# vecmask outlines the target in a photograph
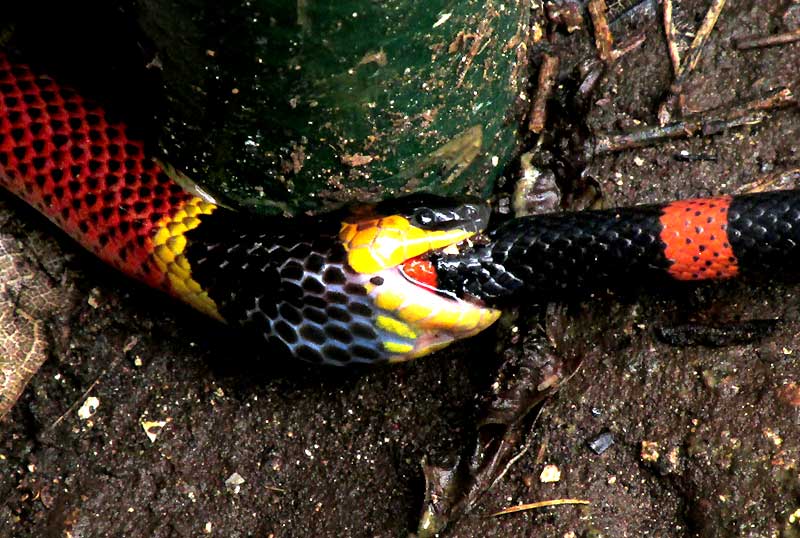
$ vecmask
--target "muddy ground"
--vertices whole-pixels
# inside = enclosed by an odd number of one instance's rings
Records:
[[[473,436],[480,396],[487,392],[499,363],[500,328],[413,364],[360,372],[323,370],[280,364],[255,355],[240,338],[172,301],[112,273],[18,201],[0,193],[0,234],[30,248],[71,307],[48,325],[49,358],[0,429],[0,537],[335,536],[403,536],[415,528],[424,493],[420,459],[449,462]],[[701,286],[679,285],[649,293],[590,299],[572,308],[572,324],[586,324],[587,339],[606,334],[565,388],[546,404],[532,434],[531,447],[483,499],[475,512],[456,523],[448,536],[656,537],[800,536],[800,301],[800,285],[747,281]],[[800,159],[800,114],[796,108],[775,112],[768,121],[713,136],[677,141],[593,160],[586,172],[598,180],[610,206],[729,192],[769,172],[797,167]],[[729,1],[686,90],[686,108],[698,110],[735,105],[787,85],[799,91],[800,44],[742,52],[732,47],[735,37],[781,31],[789,1]],[[638,122],[656,124],[655,110],[670,84],[671,70],[658,23],[648,28],[646,43],[617,64],[595,94],[587,122],[596,132],[630,128]],[[666,342],[657,337],[659,329],[697,322],[731,325],[752,319],[779,319],[773,332],[742,344],[713,347]],[[488,514],[518,503],[565,497],[590,500],[590,506],[564,506],[492,518]],[[697,27],[709,3],[701,0],[675,3],[683,33]],[[613,435],[614,444],[599,456],[586,445],[604,431]],[[588,34],[576,33],[573,55],[592,54]],[[560,468],[560,481],[542,484],[539,476],[547,463]],[[89,419],[79,419],[78,409],[90,395],[100,404]],[[141,423],[165,423],[153,442]],[[674,158],[683,151],[708,158],[687,161]]]

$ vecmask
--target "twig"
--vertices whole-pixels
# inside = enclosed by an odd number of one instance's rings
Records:
[[[767,114],[762,112],[730,120],[715,118],[710,118],[706,120],[688,121],[682,121],[663,126],[658,126],[622,134],[604,134],[598,135],[591,150],[592,154],[597,155],[644,147],[669,139],[687,138],[700,133],[707,135],[714,134],[731,128],[759,123],[766,118]]]
[[[617,48],[612,49],[611,54],[611,61],[615,62],[624,56],[640,47],[646,40],[646,33],[643,31],[632,35],[620,43]]]
[[[675,39],[673,22],[672,17],[672,0],[664,0],[663,9],[663,22],[666,39],[674,77],[677,77],[680,73],[680,54]]]
[[[510,507],[489,515],[490,517],[494,517],[528,510],[561,505],[589,505],[591,501],[578,499],[556,499],[552,500],[542,501]]]
[[[592,64],[588,65],[586,74],[578,90],[577,95],[578,101],[585,102],[596,86],[598,82],[608,66],[600,61],[594,61]],[[642,32],[629,37],[620,43],[619,47],[612,50],[611,55],[611,62],[612,64],[620,59],[627,54],[639,48],[646,40],[646,34]]]
[[[48,432],[54,429],[62,422],[64,418],[70,414],[80,405],[84,402],[90,393],[97,385],[110,369],[115,368],[120,359],[120,356],[116,356],[113,360],[98,376],[75,402],[48,428]]]
[[[726,4],[726,0],[713,0],[699,29],[680,67],[666,99],[659,108],[658,117],[660,125],[664,126],[671,121],[672,114],[675,109],[684,84],[698,63],[706,42],[715,25],[722,10]]]
[[[610,25],[613,26],[622,23],[628,23],[631,21],[645,21],[648,19],[655,17],[658,0],[642,0],[637,3],[629,7],[624,11],[613,16]]]
[[[770,110],[789,106],[796,105],[797,101],[791,89],[787,88],[782,88],[773,92],[762,98],[754,100],[749,102],[739,109],[754,110]],[[736,113],[735,109],[732,113]]]
[[[595,44],[598,51],[598,56],[602,61],[607,62],[612,61],[611,52],[613,45],[613,37],[610,31],[606,16],[607,6],[604,0],[590,0],[587,6],[594,26]]]
[[[690,72],[695,69],[703,50],[706,41],[715,26],[720,14],[726,4],[726,0],[713,0],[699,29],[689,49],[686,59],[682,65],[679,75],[683,75],[686,72]]]
[[[546,105],[551,95],[559,69],[560,61],[559,57],[545,53],[542,56],[542,63],[539,70],[537,92],[532,106],[529,124],[529,130],[534,133],[541,133],[544,129],[546,121]]]
[[[700,134],[707,136],[717,134],[731,128],[759,123],[768,118],[770,110],[795,105],[797,102],[790,89],[781,89],[765,97],[747,103],[733,110],[720,114],[710,114],[703,117],[675,122],[665,126],[650,127],[628,133],[616,134],[601,134],[596,137],[594,142],[588,149],[589,156],[609,153],[648,146],[669,139],[685,138]]]
[[[798,41],[800,41],[800,28],[793,31],[767,36],[753,36],[741,38],[736,41],[736,49],[741,50],[754,49],[786,44]]]
[[[735,194],[753,193],[796,188],[800,182],[800,167],[791,169],[767,174],[741,186],[735,190]]]

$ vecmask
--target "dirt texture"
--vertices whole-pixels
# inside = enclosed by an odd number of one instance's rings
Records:
[[[21,264],[48,267],[51,285],[60,287],[71,308],[45,320],[49,357],[0,428],[0,537],[403,536],[416,527],[423,496],[422,458],[447,465],[473,437],[480,408],[500,365],[504,346],[526,344],[508,335],[530,333],[542,314],[526,311],[475,338],[426,359],[390,368],[344,372],[277,363],[253,350],[234,333],[108,270],[31,210],[4,193],[0,195],[0,241],[32,246],[17,253]],[[450,527],[446,536],[653,537],[797,537],[800,528],[800,286],[765,280],[647,289],[594,297],[567,309],[571,332],[582,331],[590,348],[579,371],[544,408],[531,433],[529,448],[471,512]],[[790,107],[753,126],[591,159],[583,177],[595,178],[609,207],[731,192],[765,174],[797,167],[800,159],[800,111]],[[789,1],[729,0],[685,89],[685,111],[732,107],[784,86],[800,94],[800,43],[739,52],[735,38],[784,31]],[[657,125],[656,112],[671,83],[672,73],[660,23],[636,20],[629,29],[612,27],[612,32],[645,31],[646,43],[617,62],[597,88],[584,121],[593,133],[623,130],[642,124]],[[771,329],[729,345],[694,345],[692,338],[667,338],[668,329],[694,324],[735,327],[747,320],[778,320]],[[681,37],[697,28],[710,4],[704,0],[675,1],[676,26]],[[561,73],[595,54],[589,28],[572,33]],[[559,498],[586,499],[589,506],[561,506],[494,517],[489,514],[516,504]],[[589,444],[606,432],[614,442],[600,455]],[[558,466],[560,480],[540,481],[546,465]]]

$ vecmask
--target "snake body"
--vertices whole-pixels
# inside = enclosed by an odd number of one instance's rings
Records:
[[[533,216],[511,220],[482,236],[490,215],[487,205],[430,198],[413,198],[337,212],[314,218],[265,218],[232,211],[183,186],[153,158],[122,122],[112,120],[99,105],[0,53],[0,184],[28,202],[89,250],[119,270],[151,286],[163,290],[216,319],[241,325],[263,338],[269,351],[280,351],[311,362],[337,365],[399,361],[421,356],[485,329],[499,317],[499,307],[514,302],[545,301],[574,290],[661,278],[684,280],[725,279],[745,272],[783,271],[800,252],[800,191],[790,191],[699,199],[630,208]]]
[[[155,160],[147,156],[145,144],[130,135],[126,124],[111,119],[101,107],[61,84],[0,53],[0,184],[32,205],[99,258],[132,277],[172,295],[218,320],[242,325],[265,340],[268,352],[286,352],[307,361],[337,365],[399,361],[427,354],[455,340],[478,332],[496,320],[500,312],[438,293],[413,277],[413,264],[404,263],[431,250],[457,243],[485,228],[489,210],[484,205],[427,198],[425,202],[409,200],[346,211],[317,218],[286,219],[251,216],[218,206],[213,200],[185,189]]]
[[[512,220],[490,232],[486,243],[450,256],[435,256],[439,287],[462,297],[478,296],[485,303],[499,305],[525,297],[546,301],[576,291],[606,286],[624,286],[634,282],[653,284],[666,279],[689,281],[731,278],[743,274],[769,275],[789,271],[800,257],[800,191],[789,190],[764,193],[685,200],[659,205],[646,205],[617,209],[531,216]]]

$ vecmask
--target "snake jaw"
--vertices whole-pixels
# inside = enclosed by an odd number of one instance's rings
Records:
[[[486,228],[489,217],[489,209],[486,205],[470,203],[456,204],[429,196],[428,203],[432,200],[441,206],[422,205],[404,213],[370,215],[362,208],[341,223],[339,238],[346,250],[349,264],[357,273],[376,273],[385,269],[398,266],[410,259],[431,251],[457,244]],[[416,199],[412,198],[405,203],[415,203]]]
[[[437,289],[435,273],[424,273],[432,267],[423,260],[416,264],[412,262],[435,250],[454,248],[485,228],[488,222],[488,208],[482,205],[464,204],[457,206],[451,205],[445,208],[432,209],[426,208],[411,215],[393,215],[373,217],[360,213],[355,219],[342,221],[339,237],[346,250],[348,263],[356,274],[357,284],[364,286],[377,311],[374,317],[374,327],[379,333],[380,344],[391,362],[400,362],[422,356],[442,348],[456,340],[474,335],[491,325],[499,316],[499,311],[464,301]]]
[[[351,223],[347,222],[342,223],[340,238],[345,246],[350,266],[358,273],[376,273],[382,270],[400,265],[407,260],[428,252],[455,244],[473,235],[475,231],[459,228],[448,230],[429,231],[412,225],[406,218],[396,215]]]
[[[456,340],[472,336],[485,329],[497,320],[500,314],[499,310],[481,307],[460,299],[440,294],[435,288],[430,288],[408,278],[400,267],[393,267],[373,275],[364,284],[371,299],[378,310],[375,316],[375,326],[378,330],[384,351],[389,352],[389,362],[401,362],[426,355],[445,347]]]

